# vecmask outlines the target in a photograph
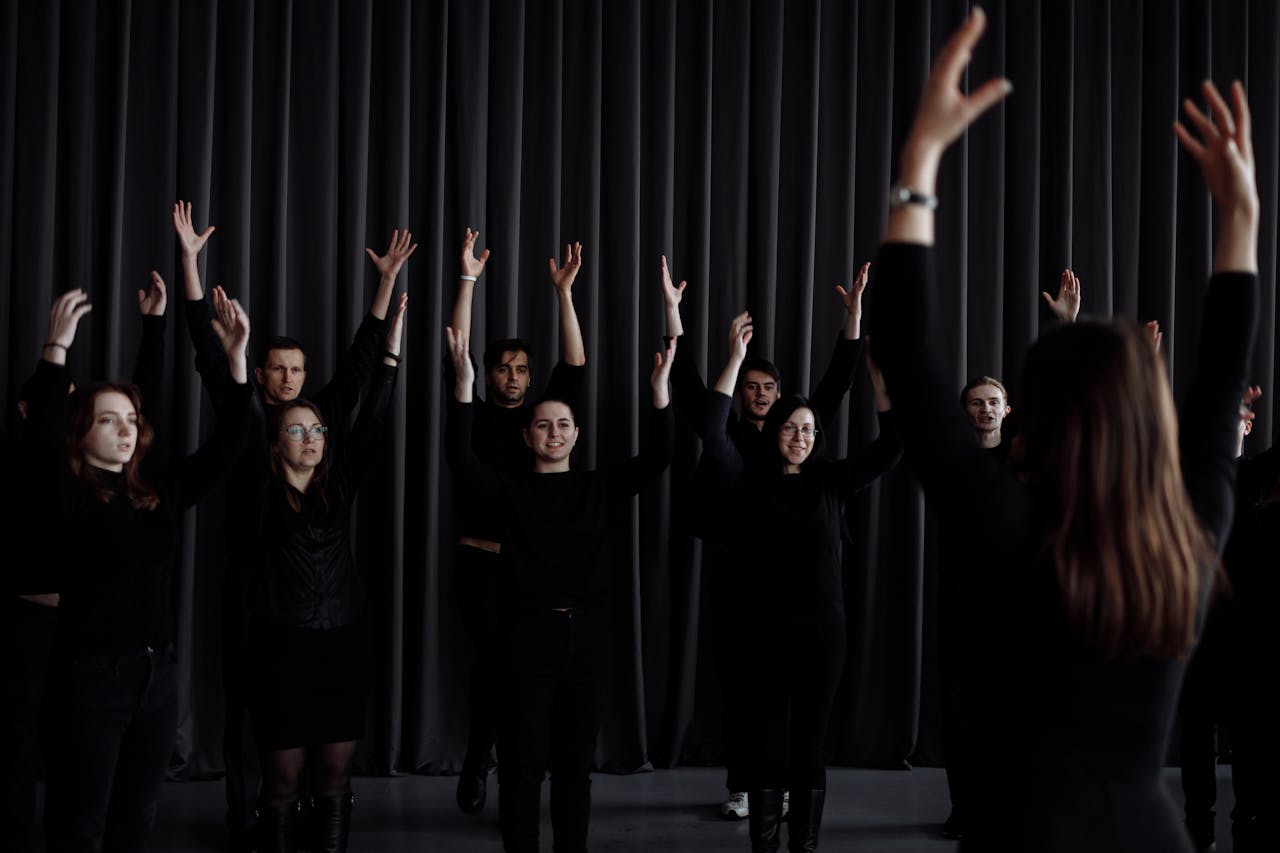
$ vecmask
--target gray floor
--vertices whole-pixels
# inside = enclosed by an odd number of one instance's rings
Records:
[[[718,816],[715,798],[722,792],[723,771],[715,768],[682,768],[628,776],[594,775],[591,844],[592,851],[748,851],[747,822],[727,822]],[[948,802],[943,771],[924,767],[908,772],[835,768],[829,770],[829,793],[820,849],[835,851],[883,851],[887,853],[930,853],[953,850],[955,845],[940,838],[939,830]],[[357,800],[351,845],[352,853],[414,851],[437,853],[496,853],[501,850],[496,821],[496,798],[476,817],[460,815],[452,802],[456,777],[413,777],[355,779]],[[222,790],[220,782],[191,782],[166,785],[152,850],[179,853],[222,850]],[[1219,851],[1230,852],[1230,834],[1224,818],[1232,803],[1228,768],[1219,768]],[[544,804],[543,850],[550,850],[550,829]],[[1176,771],[1169,771],[1168,780],[1180,803]],[[491,778],[490,796],[497,794]]]

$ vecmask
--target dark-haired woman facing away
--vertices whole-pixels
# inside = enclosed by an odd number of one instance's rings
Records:
[[[852,457],[834,462],[825,459],[821,419],[807,399],[797,396],[774,403],[762,427],[761,452],[745,459],[725,428],[731,399],[753,330],[749,320],[731,325],[729,360],[703,412],[704,455],[716,482],[743,529],[757,532],[755,551],[744,559],[749,597],[749,656],[756,680],[750,701],[753,752],[750,763],[750,833],[753,852],[766,853],[778,850],[784,788],[790,787],[789,844],[791,851],[816,850],[827,788],[823,749],[846,646],[841,563],[841,521],[846,501],[896,464],[902,449],[879,374],[869,364],[881,419],[880,437]]]
[[[1200,140],[1179,125],[1176,136],[1200,165],[1217,209],[1219,229],[1197,363],[1179,426],[1163,365],[1137,324],[1082,323],[1055,329],[1040,337],[1025,359],[1021,388],[1022,425],[1012,450],[1013,473],[984,456],[960,417],[935,350],[930,292],[936,172],[943,153],[973,119],[1010,91],[1007,80],[992,80],[967,97],[957,86],[986,20],[977,8],[939,54],[902,154],[900,175],[878,262],[882,285],[871,315],[877,324],[878,358],[899,411],[906,448],[939,515],[979,538],[987,558],[972,568],[995,593],[986,612],[1000,639],[989,644],[983,689],[989,707],[978,715],[974,807],[963,844],[965,850],[1072,851],[1189,851],[1189,842],[1161,777],[1180,680],[1207,601],[1210,581],[1232,517],[1237,417],[1253,338],[1258,210],[1247,103],[1237,82],[1229,108],[1212,84],[1204,84],[1212,119],[1186,100],[1184,109]]]
[[[637,456],[615,467],[592,471],[570,470],[570,460],[579,432],[572,407],[565,401],[547,399],[530,408],[524,438],[534,454],[533,470],[523,475],[502,473],[478,459],[471,443],[474,375],[466,333],[445,327],[456,381],[448,402],[446,449],[449,465],[464,487],[487,499],[492,514],[503,521],[499,595],[503,618],[499,750],[499,809],[504,848],[509,853],[535,853],[538,849],[540,788],[547,771],[551,774],[551,818],[556,852],[585,853],[590,809],[590,775],[599,720],[597,684],[608,643],[607,633],[611,564],[608,536],[610,503],[636,494],[669,466],[674,440],[668,381],[675,342],[654,360],[649,436]]]
[[[60,614],[51,691],[61,725],[55,739],[49,787],[48,847],[54,851],[141,851],[155,821],[158,797],[174,742],[177,723],[177,683],[171,577],[182,515],[211,487],[241,446],[249,396],[244,350],[250,325],[243,311],[233,304],[227,321],[214,326],[231,366],[213,439],[168,471],[160,470],[146,455],[155,437],[136,386],[101,382],[76,390],[68,406],[66,356],[88,305],[84,291],[74,290],[56,300],[50,315],[49,337],[30,387],[28,437],[40,476],[33,486],[38,500],[62,535],[53,543],[60,596]]]
[[[262,762],[263,785],[258,819],[259,851],[274,853],[299,849],[299,804],[301,773],[309,768],[314,804],[315,833],[312,850],[336,853],[347,849],[352,807],[350,769],[357,741],[362,737],[370,671],[365,584],[352,553],[348,532],[353,501],[376,450],[396,380],[408,294],[402,294],[386,335],[386,349],[352,430],[339,441],[317,405],[300,398],[274,406],[269,421],[274,436],[267,449],[268,463],[249,499],[248,517],[255,520],[258,546],[251,599],[249,709]],[[214,307],[221,314],[227,300],[217,292]]]

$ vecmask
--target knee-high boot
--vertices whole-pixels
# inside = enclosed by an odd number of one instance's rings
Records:
[[[314,849],[315,853],[346,853],[348,846],[349,831],[354,798],[351,792],[334,797],[318,797],[314,799],[315,844]]]
[[[825,800],[825,789],[802,790],[794,788],[791,792],[791,802],[789,820],[788,845],[790,853],[811,853],[817,849],[819,833]]]
[[[749,792],[749,826],[752,849],[752,853],[776,853],[780,845],[780,827],[784,790],[780,788],[774,789],[754,789]]]
[[[299,838],[299,804],[296,800],[281,804],[259,803],[257,810],[257,850],[261,853],[297,853]]]

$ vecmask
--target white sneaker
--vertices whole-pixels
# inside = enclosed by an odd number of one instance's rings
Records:
[[[789,811],[789,790],[784,790],[784,794],[781,815],[781,819],[786,819]]]
[[[722,805],[720,809],[721,813],[724,818],[737,820],[748,817],[749,813],[749,807],[748,794],[745,792],[733,792]]]

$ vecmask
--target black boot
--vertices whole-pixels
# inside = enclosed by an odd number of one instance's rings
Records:
[[[260,803],[257,810],[257,852],[262,853],[298,853],[299,804],[296,800],[287,803],[275,805]]]
[[[780,788],[774,789],[754,789],[749,792],[749,825],[752,853],[776,853],[780,845],[780,827],[784,790]]]
[[[346,853],[354,798],[351,792],[334,797],[316,797],[313,801],[315,836],[314,853]]]
[[[825,801],[825,789],[802,790],[792,788],[789,821],[789,853],[811,853],[817,849],[819,833]]]
[[[462,813],[475,814],[483,809],[487,799],[487,778],[494,766],[489,759],[472,762],[469,758],[463,764],[459,776],[456,794],[456,802]]]

